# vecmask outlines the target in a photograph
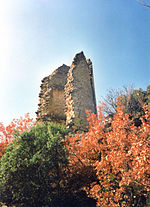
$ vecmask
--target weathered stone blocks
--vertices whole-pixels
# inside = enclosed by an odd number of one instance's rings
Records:
[[[66,124],[71,127],[75,129],[85,129],[88,123],[87,122],[87,116],[85,112],[85,110],[89,110],[95,113],[96,113],[96,104],[95,95],[94,84],[93,79],[92,64],[90,60],[86,61],[86,60],[84,55],[82,51],[81,53],[77,54],[74,59],[68,73],[67,83],[65,87],[66,107]]]
[[[41,91],[39,95],[40,101],[39,99],[38,110],[36,113],[37,115],[37,122],[41,122],[54,121],[61,122],[62,120],[66,120],[65,109],[65,105],[64,88],[67,81],[67,74],[69,70],[69,67],[65,65],[62,65],[62,66],[55,70],[51,75],[47,77],[42,80],[41,89]]]
[[[56,121],[60,122],[64,120],[66,121],[66,125],[76,130],[86,130],[87,122],[87,117],[85,111],[86,109],[91,111],[97,114],[96,107],[96,102],[94,84],[92,62],[88,59],[87,61],[82,51],[81,53],[77,53],[72,63],[71,67],[64,65],[55,70],[51,75],[47,77],[42,80],[41,91],[39,95],[40,99],[39,107],[37,113],[37,121],[39,122],[52,121]]]

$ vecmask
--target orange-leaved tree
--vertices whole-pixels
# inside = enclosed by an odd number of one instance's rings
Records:
[[[104,129],[103,114],[99,112],[99,120],[96,115],[96,114],[92,113],[89,111],[87,111],[88,117],[89,126],[88,127],[88,131],[89,132],[80,134],[81,133],[76,133],[75,136],[72,136],[67,139],[67,144],[66,146],[68,150],[69,154],[68,159],[69,159],[68,170],[69,183],[73,189],[73,190],[77,190],[84,189],[90,186],[91,182],[95,182],[97,181],[96,170],[94,165],[96,161],[100,159],[100,148],[99,148],[101,145],[98,146],[102,141],[105,135],[104,133]]]
[[[150,174],[149,165],[149,158],[150,124],[150,104],[143,106],[145,113],[140,119],[142,124],[138,127],[135,126],[134,122],[131,118],[130,114],[126,114],[123,112],[123,108],[118,102],[117,111],[113,118],[110,129],[106,131],[105,118],[102,112],[102,107],[99,108],[99,117],[91,113],[88,114],[89,128],[88,133],[78,134],[74,137],[68,138],[69,160],[69,171],[72,177],[78,173],[78,180],[76,180],[76,186],[84,177],[84,182],[82,182],[82,186],[77,185],[84,189],[85,189],[89,196],[90,196],[97,200],[97,206],[111,206],[144,206],[149,193],[149,178]],[[89,171],[86,169],[93,169]],[[94,177],[94,180],[90,179]]]
[[[3,155],[8,144],[14,140],[15,138],[15,134],[18,133],[22,133],[24,131],[28,131],[34,124],[33,118],[30,118],[29,113],[27,113],[26,112],[25,117],[21,117],[18,119],[13,119],[13,120],[9,125],[5,127],[3,123],[1,121],[0,124],[0,158]]]

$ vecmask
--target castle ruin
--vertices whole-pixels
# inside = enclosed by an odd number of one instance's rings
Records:
[[[37,121],[39,123],[52,121],[59,122],[66,121],[66,126],[71,128],[75,130],[86,130],[86,126],[88,125],[87,120],[87,116],[85,112],[87,109],[94,113],[97,113],[96,106],[96,99],[95,94],[93,72],[92,63],[89,58],[87,61],[82,51],[81,53],[76,54],[70,67],[65,65],[63,65],[57,69],[50,75],[42,80],[41,89],[41,93],[40,91],[39,98],[38,111],[36,112],[37,116]]]

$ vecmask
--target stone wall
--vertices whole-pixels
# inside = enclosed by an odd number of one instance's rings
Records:
[[[37,113],[37,122],[54,121],[60,122],[65,120],[67,126],[72,128],[76,130],[85,130],[88,123],[87,124],[85,109],[89,110],[97,114],[96,107],[96,102],[94,84],[92,62],[88,59],[87,61],[82,51],[81,53],[77,53],[70,67],[64,65],[55,70],[51,75],[47,77],[42,80],[39,105]]]
[[[77,54],[74,59],[68,73],[67,83],[65,87],[66,107],[66,124],[71,127],[75,129],[82,129],[84,130],[88,124],[86,119],[87,115],[86,116],[85,110],[89,110],[95,113],[96,113],[96,104],[95,95],[94,84],[93,79],[92,64],[90,60],[86,61],[86,60],[84,55],[82,51],[81,53]]]
[[[67,74],[69,70],[69,67],[65,65],[62,65],[62,66],[55,70],[50,76],[46,77],[42,80],[41,89],[41,91],[39,95],[39,100],[38,109],[36,113],[37,115],[37,122],[55,121],[60,122],[63,120],[66,120],[65,109],[65,105],[64,88],[67,81]]]

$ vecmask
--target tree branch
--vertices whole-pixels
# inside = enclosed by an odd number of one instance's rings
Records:
[[[137,0],[140,4],[148,8],[150,8],[150,0],[148,3],[144,3],[146,2],[142,0]]]

